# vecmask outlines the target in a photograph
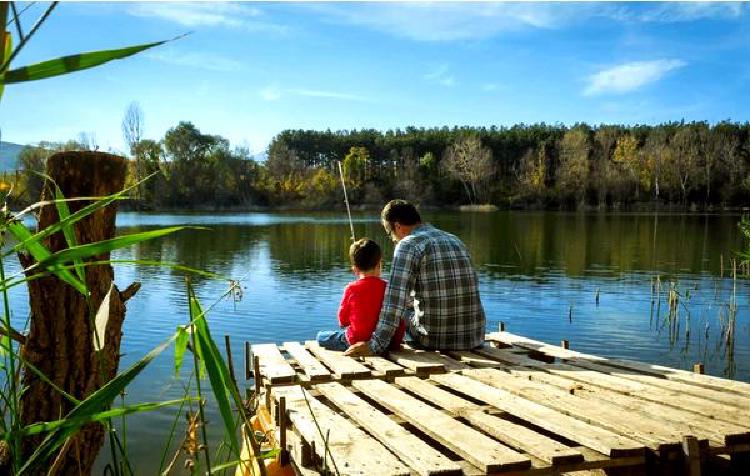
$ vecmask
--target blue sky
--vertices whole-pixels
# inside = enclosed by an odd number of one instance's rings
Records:
[[[1,139],[22,144],[76,138],[80,132],[92,133],[102,150],[125,150],[120,124],[128,103],[138,101],[145,115],[145,138],[159,139],[181,120],[192,121],[202,132],[222,135],[235,144],[260,153],[274,135],[285,128],[338,129],[458,125],[510,125],[518,123],[655,123],[672,120],[750,120],[750,4],[740,3],[266,3],[115,3],[61,3],[13,65],[18,66],[63,55],[167,39],[192,30],[189,36],[131,58],[68,76],[7,87],[0,108]],[[40,1],[22,16],[27,30],[47,5]]]

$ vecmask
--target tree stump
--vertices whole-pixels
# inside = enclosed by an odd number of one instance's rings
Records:
[[[121,293],[115,286],[110,299],[109,319],[106,328],[103,349],[96,356],[93,343],[93,317],[113,283],[114,269],[108,265],[85,266],[85,281],[90,293],[89,301],[72,287],[52,275],[28,282],[30,307],[30,327],[26,343],[20,351],[23,358],[38,368],[54,383],[79,400],[83,400],[116,375],[120,356],[120,345],[126,300],[137,291],[138,283],[134,283]],[[100,152],[59,152],[48,159],[46,172],[59,186],[66,198],[101,196],[109,195],[123,189],[127,165],[125,158]],[[21,400],[21,417],[24,425],[42,421],[54,421],[67,414],[74,406],[50,386],[29,371],[23,371],[23,385],[28,387]],[[89,424],[65,445],[53,462],[61,475],[90,474],[95,459],[104,441],[104,427],[100,424]],[[75,223],[75,235],[78,245],[114,238],[115,232],[116,204],[112,204]],[[60,220],[53,204],[41,207],[38,219],[38,231]],[[53,252],[68,248],[63,234],[59,232],[45,239],[45,245]],[[31,437],[24,440],[23,451],[28,457],[41,441],[42,437]],[[47,182],[42,193],[42,200],[54,198],[54,186]],[[68,202],[72,214],[92,202],[86,201]],[[35,263],[31,255],[19,254],[20,263],[26,268]],[[109,253],[93,257],[90,261],[109,260]]]

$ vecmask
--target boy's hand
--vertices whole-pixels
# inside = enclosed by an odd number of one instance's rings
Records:
[[[354,357],[360,356],[362,357],[371,356],[375,355],[371,351],[369,347],[368,342],[360,342],[350,346],[344,353],[344,355]]]

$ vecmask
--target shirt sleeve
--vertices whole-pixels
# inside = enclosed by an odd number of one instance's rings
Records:
[[[381,354],[385,352],[401,321],[406,318],[410,301],[410,292],[414,287],[419,265],[419,257],[413,244],[403,240],[397,245],[394,255],[390,278],[385,293],[377,326],[369,342],[370,351],[374,354]]]
[[[338,320],[341,327],[350,326],[350,308],[349,304],[350,300],[351,290],[349,286],[345,288],[344,294],[341,301],[338,312]]]

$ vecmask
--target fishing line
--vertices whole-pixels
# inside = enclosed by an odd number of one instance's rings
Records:
[[[338,161],[338,166],[340,174],[340,177],[344,193],[345,202],[347,210],[350,227],[351,233],[351,238],[352,242],[356,241],[353,224],[350,209],[344,178],[341,162],[342,161]]]

